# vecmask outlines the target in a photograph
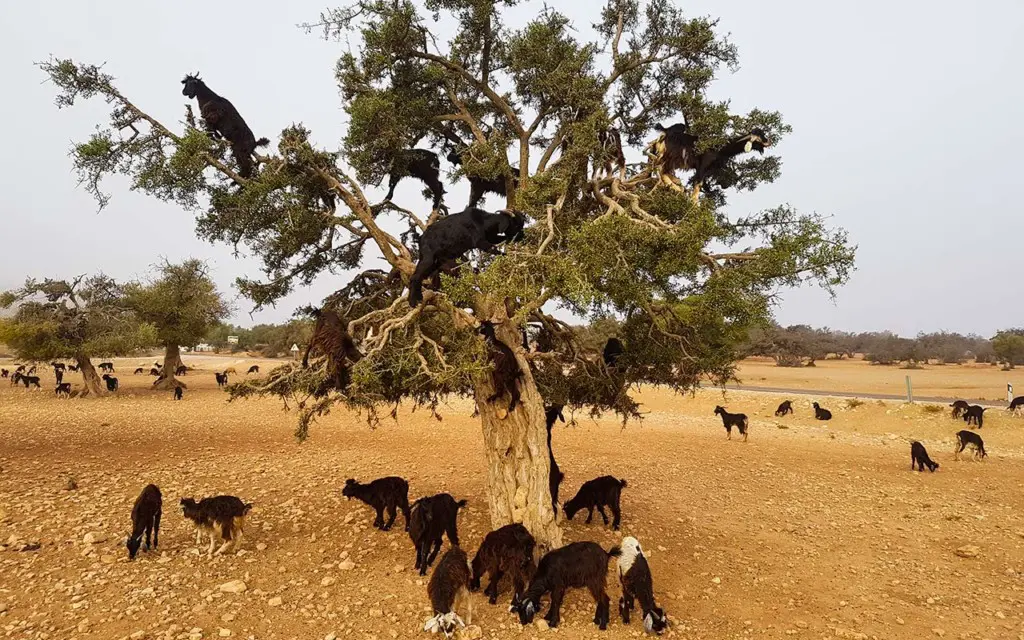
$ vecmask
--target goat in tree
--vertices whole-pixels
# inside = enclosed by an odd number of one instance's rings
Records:
[[[394,191],[399,182],[406,177],[413,177],[423,182],[433,195],[433,208],[436,209],[442,206],[442,200],[445,193],[444,187],[440,179],[440,163],[438,155],[429,150],[413,148],[400,151],[395,155],[390,168],[389,181],[389,190],[385,199],[389,201],[393,198]]]
[[[257,140],[251,130],[232,103],[210,89],[200,78],[198,72],[193,75],[188,75],[181,81],[184,86],[182,94],[190,98],[196,98],[199,104],[200,110],[207,132],[216,139],[224,138],[230,143],[233,155],[239,167],[239,175],[244,178],[251,178],[254,167],[253,156],[257,147],[267,146],[270,141],[265,137]]]
[[[769,146],[769,142],[765,133],[759,129],[752,129],[750,133],[736,137],[718,149],[713,149],[700,154],[696,161],[695,172],[690,182],[692,186],[694,200],[698,197],[702,184],[707,181],[717,178],[730,160],[741,153],[748,153],[754,150],[763,155],[765,147]]]
[[[310,352],[314,350],[318,353],[327,357],[328,365],[328,385],[317,391],[319,396],[325,395],[330,387],[342,392],[348,387],[350,380],[350,368],[363,357],[338,313],[332,309],[315,309],[310,312],[316,320],[311,338],[302,362],[302,368],[307,368]]]
[[[504,174],[491,178],[480,177],[467,174],[467,179],[470,184],[470,195],[467,208],[475,208],[486,193],[492,193],[507,198],[507,184]],[[454,165],[462,165],[461,151],[452,150],[446,158]],[[510,170],[512,174],[513,188],[518,189],[519,181],[518,177],[521,170],[511,165]]]
[[[675,177],[675,172],[679,170],[695,170],[698,166],[698,156],[696,152],[697,137],[689,133],[689,127],[687,122],[671,124],[668,128],[656,123],[653,127],[661,133],[658,138],[649,144],[647,149],[653,152],[650,157],[656,162],[659,168],[659,177],[660,183],[678,190],[682,190]]]

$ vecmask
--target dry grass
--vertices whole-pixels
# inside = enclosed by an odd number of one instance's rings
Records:
[[[144,389],[152,379],[121,374],[122,391],[116,398],[59,401],[50,393],[0,387],[0,541],[41,542],[39,551],[0,551],[0,627],[11,637],[118,639],[142,630],[144,638],[188,638],[193,627],[212,639],[222,627],[238,638],[417,638],[428,614],[425,582],[412,572],[413,550],[401,526],[386,534],[371,528],[372,510],[339,496],[345,478],[398,474],[410,479],[412,498],[444,490],[471,501],[458,524],[467,549],[472,553],[490,528],[480,427],[466,401],[443,409],[444,422],[401,410],[398,420],[371,431],[355,416],[337,410],[313,430],[311,440],[300,446],[292,439],[293,418],[272,401],[226,404],[210,373],[189,375],[185,401]],[[796,415],[778,419],[772,414],[782,396],[729,391],[728,406],[751,417],[750,442],[726,441],[721,422],[711,412],[723,393],[709,390],[690,397],[648,389],[639,394],[647,419],[623,428],[613,418],[558,427],[553,436],[554,453],[566,476],[562,494],[569,498],[584,480],[608,473],[627,478],[622,535],[635,535],[649,550],[658,601],[674,620],[674,638],[818,638],[857,633],[884,638],[932,637],[935,628],[952,638],[1014,638],[1023,629],[1019,571],[1024,571],[1024,501],[1019,490],[1024,464],[1024,439],[1017,420],[1000,411],[989,411],[983,433],[990,456],[985,462],[952,461],[953,435],[963,424],[909,405],[870,402],[851,411],[837,399],[822,399],[836,414],[831,423],[814,422],[809,397],[794,400]],[[179,497],[224,492],[255,502],[240,555],[208,560],[196,553],[194,534],[176,508]],[[123,547],[132,502],[145,482],[160,484],[166,500],[160,550],[129,564]],[[573,592],[563,609],[562,639],[633,638],[641,628],[614,620],[606,634],[597,633],[590,596]],[[478,594],[473,618],[485,637],[522,640],[550,635],[533,628],[524,633],[502,606],[492,607]],[[578,517],[565,525],[567,541],[592,539],[608,547],[621,535]],[[910,472],[908,442],[917,439],[943,467],[935,474]],[[240,578],[249,588],[240,595],[220,593],[216,586]],[[966,544],[980,547],[979,556],[964,559],[953,552]],[[87,531],[108,536],[101,544],[83,544]],[[610,571],[612,604],[620,592]],[[968,374],[943,367],[969,384]],[[66,490],[69,475],[79,488]]]

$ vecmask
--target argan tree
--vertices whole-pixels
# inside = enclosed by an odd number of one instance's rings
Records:
[[[1005,363],[1007,368],[1014,368],[1015,366],[1024,364],[1024,329],[1018,328],[1012,328],[998,331],[995,336],[991,339],[992,348],[999,361]]]
[[[166,261],[156,266],[154,278],[146,283],[132,283],[126,287],[126,299],[129,306],[142,320],[156,326],[159,342],[165,349],[163,374],[154,384],[154,388],[171,388],[186,385],[175,378],[174,373],[182,363],[180,356],[180,346],[191,346],[201,341],[210,329],[230,314],[230,307],[217,290],[204,262],[197,259],[189,259],[177,265]]]
[[[81,395],[107,396],[106,386],[90,360],[94,357],[124,356],[155,343],[156,336],[152,326],[142,323],[125,303],[123,287],[107,276],[101,274],[89,277],[80,276],[72,280],[27,280],[22,288],[0,294],[0,308],[17,307],[12,318],[0,320],[0,343],[6,343],[20,358],[35,361],[48,361],[56,359],[72,359],[79,366],[84,385]]]
[[[741,115],[706,94],[718,72],[737,66],[737,50],[707,17],[688,18],[668,0],[612,0],[596,15],[596,42],[583,41],[567,17],[537,2],[537,17],[519,30],[506,27],[502,14],[514,1],[426,0],[424,9],[404,0],[370,0],[322,15],[312,28],[323,28],[326,37],[358,42],[337,63],[336,76],[350,121],[341,151],[316,149],[302,124],[282,130],[275,153],[256,157],[260,168],[249,180],[240,177],[223,144],[208,137],[187,110],[183,130],[159,122],[118,90],[112,77],[96,66],[55,59],[41,66],[58,89],[58,107],[96,96],[112,105],[111,119],[71,152],[82,182],[104,205],[101,181],[112,173],[128,176],[133,188],[197,211],[200,237],[246,246],[263,261],[265,277],[242,279],[238,287],[259,306],[269,304],[326,271],[358,268],[374,257],[383,258],[391,272],[365,269],[326,302],[317,327],[334,337],[315,336],[309,367],[284,367],[236,392],[277,394],[300,402],[300,430],[338,401],[377,417],[377,408],[404,400],[433,409],[451,393],[472,396],[482,423],[492,525],[521,521],[544,545],[560,545],[561,535],[549,496],[544,403],[559,403],[597,413],[613,410],[626,419],[640,415],[628,390],[643,383],[690,391],[704,378],[721,383],[734,374],[735,347],[751,327],[767,322],[779,288],[813,282],[830,291],[848,278],[854,252],[842,230],[829,229],[823,217],[799,213],[788,205],[742,215],[727,210],[728,194],[778,179],[782,163],[777,155],[744,154],[727,163],[699,190],[660,180],[661,154],[644,155],[655,123],[686,122],[701,154],[757,127],[774,147],[791,131],[778,112],[755,109]],[[456,175],[505,179],[508,206],[531,218],[524,241],[503,245],[504,256],[470,256],[427,289],[424,302],[412,309],[402,289],[417,264],[417,247],[411,240],[444,213],[420,202],[372,204],[364,187],[384,178],[397,151],[415,145],[462,154]],[[580,316],[617,316],[626,353],[610,368],[549,312],[556,306]],[[521,403],[509,413],[507,397],[492,403],[491,361],[477,327],[489,319],[521,370]],[[605,161],[617,157],[603,133],[615,126],[633,164],[604,171]],[[455,37],[442,43],[434,31],[441,13],[456,20]],[[528,325],[541,349],[524,351],[521,330]],[[448,184],[447,203],[456,212],[460,195]],[[179,78],[167,78],[169,96]],[[359,353],[345,347],[351,336]]]

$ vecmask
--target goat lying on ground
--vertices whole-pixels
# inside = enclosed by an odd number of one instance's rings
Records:
[[[143,534],[145,534],[145,550],[155,549],[158,545],[158,539],[160,523],[162,512],[162,497],[159,488],[152,484],[148,484],[142,491],[135,502],[131,513],[132,525],[132,531],[126,543],[130,561],[134,559],[142,543]]]
[[[117,391],[119,384],[118,378],[108,375],[110,374],[104,374],[101,378],[105,381],[106,387],[109,392],[113,392]]]
[[[565,420],[562,413],[563,405],[552,405],[545,409],[550,472],[549,473],[549,488],[551,496],[553,510],[557,515],[558,509],[558,501],[559,487],[564,478],[564,473],[561,472],[553,455],[553,450],[551,444],[551,438],[552,428],[556,420],[561,420],[564,424]]]
[[[963,412],[967,410],[970,405],[966,401],[962,400],[956,400],[955,402],[949,405],[953,409],[951,414],[953,419],[958,419],[962,417]]]
[[[175,400],[182,400],[183,396],[183,389],[179,386],[175,386],[173,396]]]
[[[496,402],[507,394],[511,398],[506,412],[511,413],[519,402],[521,393],[517,383],[523,378],[523,374],[512,350],[496,337],[494,324],[488,321],[482,321],[479,331],[485,338],[488,348],[490,359],[493,363],[492,378],[494,393],[487,399],[488,403]]]
[[[588,515],[585,524],[591,523],[595,506],[603,519],[605,526],[610,522],[603,508],[608,505],[613,515],[612,530],[619,530],[621,519],[620,498],[622,489],[627,486],[626,480],[620,480],[610,476],[603,476],[584,483],[574,497],[563,505],[563,509],[567,519],[572,520],[575,514],[582,509],[588,509]]]
[[[247,374],[257,373],[258,375],[259,371],[259,366],[257,365],[253,365],[248,369]]]
[[[71,383],[61,383],[56,385],[55,391],[55,395],[59,397],[59,396],[70,397],[71,389]]]
[[[1020,396],[1013,398],[1008,408],[1008,411],[1016,413],[1020,412],[1024,407],[1024,396]]]
[[[241,542],[244,531],[245,519],[253,505],[245,503],[239,498],[232,496],[217,496],[203,499],[198,502],[191,498],[180,499],[184,517],[194,523],[197,529],[197,544],[203,532],[208,533],[210,544],[207,554],[209,558],[223,553],[230,547],[234,552]],[[216,544],[218,540],[222,540],[221,546],[217,549]]]
[[[461,212],[447,216],[430,225],[420,238],[419,251],[419,262],[409,282],[409,302],[411,307],[417,306],[422,300],[422,283],[447,263],[458,260],[471,250],[476,249],[496,255],[502,254],[495,246],[501,243],[522,239],[525,220],[518,212],[504,212],[490,213],[473,206]]]
[[[957,448],[955,450],[955,460],[958,460],[959,453],[963,451],[968,444],[973,445],[975,450],[975,458],[979,457],[983,458],[987,456],[984,447],[983,441],[979,434],[968,430],[962,430],[957,433]]]
[[[971,405],[962,414],[963,419],[968,425],[975,424],[980,429],[983,425],[983,414],[986,409],[978,405]]]
[[[440,180],[440,163],[437,154],[429,150],[413,148],[399,151],[395,156],[390,167],[389,180],[389,189],[385,199],[389,201],[393,198],[395,188],[400,181],[406,177],[413,177],[423,182],[430,191],[433,197],[432,205],[434,209],[440,208],[445,192],[444,187]]]
[[[468,175],[466,176],[471,188],[467,208],[475,208],[487,193],[492,193],[507,198],[507,185],[505,175],[500,175],[490,178]],[[462,165],[462,159],[460,151],[452,150],[447,157],[448,161],[455,165]],[[513,188],[518,190],[520,169],[510,166],[512,176]]]
[[[239,167],[239,175],[243,178],[250,178],[254,168],[253,155],[257,147],[268,145],[270,141],[266,138],[256,139],[250,128],[230,101],[212,91],[199,77],[199,73],[188,75],[182,80],[183,87],[182,94],[188,97],[197,99],[202,117],[207,131],[214,138],[224,138],[230,143],[232,154]]]
[[[645,630],[649,633],[661,634],[669,625],[663,610],[656,605],[653,592],[653,582],[649,566],[638,541],[633,537],[625,537],[620,545],[622,553],[618,561],[618,572],[623,594],[619,602],[619,611],[624,624],[630,624],[630,614],[634,606],[634,599],[639,599]]]
[[[939,468],[939,464],[931,460],[923,444],[918,441],[911,442],[911,457],[912,461],[911,466],[912,471],[917,464],[919,472],[923,472],[926,465],[931,473]]]
[[[605,365],[610,368],[614,368],[618,359],[624,352],[624,347],[621,341],[615,337],[610,337],[606,343],[602,355]]]
[[[832,419],[832,413],[827,409],[822,408],[816,401],[812,405],[814,409],[815,413],[815,419],[822,421],[827,421]]]
[[[416,549],[416,560],[415,567],[421,576],[426,575],[427,568],[432,564],[440,549],[443,535],[447,534],[450,543],[455,546],[459,545],[457,529],[457,520],[458,510],[467,504],[466,500],[457,501],[449,494],[443,493],[417,500],[411,508],[408,531]]]
[[[548,553],[541,559],[534,577],[522,598],[511,610],[518,614],[521,625],[530,624],[540,609],[542,595],[551,592],[551,601],[548,614],[544,617],[551,628],[557,627],[560,621],[560,610],[566,591],[570,588],[588,588],[597,605],[594,620],[601,630],[606,630],[610,616],[610,600],[606,592],[608,559],[621,555],[620,547],[614,547],[607,552],[599,545],[593,542],[574,542]]]
[[[775,412],[775,417],[781,417],[793,413],[792,402],[793,401],[787,400],[780,403],[780,404]]]
[[[454,634],[457,626],[464,627],[468,624],[472,624],[472,603],[468,588],[470,581],[470,568],[466,553],[460,548],[456,546],[449,549],[440,560],[428,584],[428,594],[435,615],[427,621],[424,630],[434,633],[440,630],[449,638]],[[466,618],[465,623],[457,614],[460,604],[465,604]]]
[[[725,428],[727,432],[727,439],[731,439],[731,435],[732,427],[735,426],[743,437],[745,443],[748,436],[747,430],[748,424],[748,419],[746,415],[741,413],[735,414],[728,413],[722,406],[716,406],[714,413],[721,416]]]
[[[362,484],[351,478],[347,479],[341,494],[348,499],[355,498],[374,508],[376,515],[373,526],[384,531],[390,530],[397,516],[397,510],[401,509],[405,522],[405,530],[409,531],[410,509],[408,498],[409,482],[399,477],[384,477]],[[389,519],[385,524],[384,513],[387,509]]]
[[[490,582],[484,592],[488,597],[489,603],[493,605],[497,602],[500,581],[505,574],[510,575],[513,586],[512,606],[517,603],[526,585],[531,579],[535,570],[533,555],[535,539],[522,524],[514,523],[502,527],[486,535],[472,562],[472,578],[469,585],[470,590],[475,591],[479,590],[482,578],[485,573],[490,575]]]

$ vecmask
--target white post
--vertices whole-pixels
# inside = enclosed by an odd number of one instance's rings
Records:
[[[911,378],[910,375],[906,375],[906,379],[907,401],[909,403],[913,403],[913,398]]]
[[[1014,396],[1013,395],[1013,390],[1012,383],[1007,383],[1007,402],[1012,402]]]

